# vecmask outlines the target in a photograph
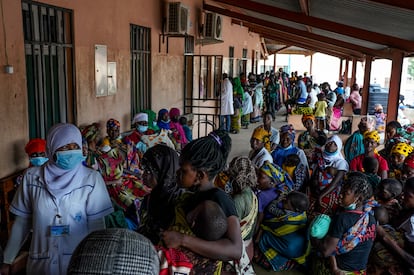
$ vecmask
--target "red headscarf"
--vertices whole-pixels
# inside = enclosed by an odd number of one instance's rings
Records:
[[[30,140],[25,147],[25,151],[29,156],[33,154],[33,153],[46,152],[46,140],[38,138],[37,138]]]

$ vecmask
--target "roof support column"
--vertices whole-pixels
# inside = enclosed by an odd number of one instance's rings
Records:
[[[341,80],[342,79],[343,71],[343,63],[344,59],[340,59],[340,63],[339,72],[338,80]]]
[[[357,62],[356,58],[353,58],[352,61],[352,70],[351,81],[350,85],[352,86],[355,82],[356,84],[356,74]]]
[[[403,62],[404,54],[401,50],[394,50],[392,53],[392,64],[390,81],[388,101],[387,116],[387,121],[397,120],[398,108],[399,96],[400,92],[401,78]]]
[[[348,86],[348,79],[349,63],[349,59],[346,59],[345,64],[345,68],[343,76],[343,86],[344,88]]]
[[[277,54],[275,52],[274,56],[273,71],[275,74],[276,72],[276,58]]]
[[[309,76],[312,76],[312,72],[313,62],[313,52],[310,56],[310,63],[309,72]]]
[[[362,97],[361,114],[366,115],[368,112],[369,91],[370,79],[371,69],[372,65],[373,57],[367,55],[365,58],[365,63],[364,78],[362,92]]]

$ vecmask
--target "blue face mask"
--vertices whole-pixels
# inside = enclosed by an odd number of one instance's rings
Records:
[[[83,155],[82,150],[79,149],[77,150],[59,151],[55,153],[56,155],[56,165],[61,168],[66,170],[70,170],[74,168],[84,160],[85,158]]]
[[[48,161],[48,158],[44,157],[32,157],[34,158],[30,158],[30,163],[34,166],[41,166]]]
[[[351,203],[351,204],[343,208],[345,208],[345,210],[355,210],[356,208],[356,203]]]
[[[147,131],[148,130],[148,126],[140,125],[138,125],[136,129],[137,129],[138,132],[143,133]]]

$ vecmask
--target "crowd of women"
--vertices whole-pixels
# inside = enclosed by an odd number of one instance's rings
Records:
[[[31,164],[22,178],[10,208],[17,217],[6,249],[1,274],[9,274],[11,265],[28,234],[32,232],[27,272],[31,274],[85,274],[89,272],[108,272],[112,274],[127,274],[145,272],[152,274],[171,274],[176,269],[182,274],[254,274],[252,262],[272,271],[296,269],[315,274],[398,274],[410,274],[414,268],[414,157],[412,145],[413,127],[401,127],[398,122],[389,122],[386,127],[387,140],[383,150],[378,153],[380,138],[369,116],[363,116],[356,132],[346,140],[344,148],[340,136],[329,136],[315,128],[316,120],[312,114],[303,115],[302,122],[307,130],[297,137],[293,125],[284,125],[279,130],[272,127],[273,114],[271,110],[263,113],[263,124],[253,130],[250,141],[251,150],[248,155],[228,159],[231,148],[231,139],[226,131],[216,130],[203,137],[193,140],[178,109],[160,110],[157,117],[151,110],[140,113],[133,118],[133,130],[121,134],[118,120],[108,119],[106,126],[107,135],[101,139],[98,123],[78,128],[71,124],[57,124],[50,129],[46,141],[38,139],[30,141],[26,148]],[[142,255],[126,260],[119,255],[114,265],[99,264],[96,258],[100,250],[86,252],[87,247],[107,247],[109,241],[139,243],[143,246]],[[126,228],[124,233],[102,230],[109,227]],[[119,253],[112,245],[107,255]],[[159,251],[156,265],[152,256],[154,251]],[[144,244],[140,236],[128,233],[134,231],[148,241]]]

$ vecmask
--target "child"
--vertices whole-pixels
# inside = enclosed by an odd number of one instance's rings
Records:
[[[207,200],[200,204],[186,215],[186,220],[192,231],[196,236],[205,240],[210,241],[216,241],[222,238],[226,232],[228,227],[227,223],[227,219],[223,211],[219,205],[213,201]]]
[[[180,111],[178,108],[171,108],[169,112],[170,119],[170,129],[174,138],[177,143],[176,148],[178,150],[182,149],[188,142],[185,133],[181,124],[179,123]]]
[[[410,145],[404,142],[400,142],[395,144],[394,145],[391,150],[390,165],[389,178],[394,178],[398,180],[402,180],[402,173],[404,161],[408,155],[412,153],[414,148]]]
[[[381,180],[381,178],[377,175],[378,171],[379,164],[378,160],[374,157],[365,157],[363,161],[364,174],[368,177],[368,181],[371,185],[373,189],[374,195]]]
[[[259,189],[257,194],[259,207],[258,213],[258,217],[255,232],[258,232],[260,225],[264,218],[270,218],[273,216],[265,210],[269,204],[273,201],[277,199],[281,196],[291,191],[293,185],[289,177],[285,171],[278,166],[266,161],[258,170],[257,174],[258,182],[258,189]],[[258,242],[260,238],[259,234],[256,238],[256,242]]]
[[[318,100],[315,104],[315,113],[314,113],[316,120],[316,126],[317,130],[319,130],[323,131],[324,129],[325,122],[326,118],[326,110],[328,106],[326,101],[326,97],[324,93],[320,93],[316,96],[318,97]]]
[[[308,177],[308,171],[305,165],[302,164],[298,155],[296,154],[291,154],[286,157],[286,158],[282,165],[283,170],[286,171],[293,181],[294,185],[293,186],[293,190],[299,191],[302,190],[303,184],[307,179]]]
[[[391,218],[391,224],[393,224],[393,218],[397,217],[402,208],[397,198],[402,192],[403,186],[398,180],[389,178],[391,179],[387,179],[381,180],[377,190],[376,197],[378,203],[386,208]]]
[[[342,188],[340,196],[340,205],[345,209],[333,217],[327,236],[321,240],[314,240],[316,247],[325,258],[334,255],[337,265],[332,272],[335,274],[358,274],[365,274],[366,266],[368,261],[369,253],[374,241],[376,233],[376,222],[372,212],[372,205],[369,200],[372,195],[372,189],[365,176],[359,172],[354,172],[349,174]],[[323,265],[316,268],[320,269],[324,267]],[[358,232],[357,237],[355,237],[355,232]]]
[[[190,142],[193,140],[192,134],[192,131],[188,125],[187,118],[185,116],[181,116],[179,120],[179,122],[182,126],[186,137],[189,143]]]
[[[379,238],[385,245],[389,250],[390,252],[398,258],[398,266],[407,269],[405,273],[398,273],[401,274],[413,274],[414,270],[414,179],[412,178],[407,180],[404,187],[404,204],[406,211],[401,213],[402,223],[399,223],[397,229],[402,231],[404,235],[404,242],[403,246],[399,245],[396,241],[391,238],[382,227],[378,227],[377,233]]]
[[[271,203],[269,211],[275,215],[271,218],[263,221],[261,228],[262,233],[258,243],[258,249],[256,250],[255,261],[266,269],[271,269],[275,271],[279,271],[291,269],[295,267],[299,264],[304,264],[309,251],[310,244],[307,238],[306,228],[307,220],[306,211],[309,206],[309,201],[306,195],[296,191],[292,191],[286,195],[285,199],[279,203],[275,201]]]

